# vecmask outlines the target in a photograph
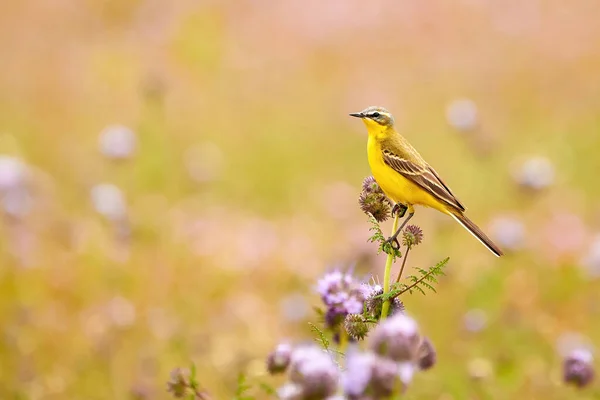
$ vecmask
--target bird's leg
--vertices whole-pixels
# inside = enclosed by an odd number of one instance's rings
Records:
[[[391,212],[392,218],[397,213],[399,218],[403,218],[408,208],[407,206],[401,203],[396,203],[393,207]]]
[[[392,236],[385,241],[384,244],[389,243],[394,250],[399,250],[400,246],[400,244],[397,238],[400,233],[406,225],[410,219],[414,216],[414,210],[412,206],[408,207],[404,206],[404,212],[409,209],[409,213],[405,220],[403,221],[401,225]]]

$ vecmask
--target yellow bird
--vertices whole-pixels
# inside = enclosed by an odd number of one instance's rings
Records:
[[[502,256],[502,252],[477,225],[464,215],[466,208],[456,197],[434,169],[430,166],[406,139],[395,130],[393,117],[385,108],[372,106],[358,113],[350,113],[354,117],[361,118],[368,130],[368,143],[367,147],[368,159],[374,178],[387,196],[396,203],[394,211],[399,212],[402,218],[407,210],[409,214],[398,229],[388,240],[395,249],[399,247],[397,237],[403,228],[414,214],[413,205],[421,205],[433,208],[451,216],[493,253],[497,256]]]

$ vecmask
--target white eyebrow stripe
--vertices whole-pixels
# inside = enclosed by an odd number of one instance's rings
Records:
[[[373,111],[368,114],[367,113],[367,117],[371,117],[374,115],[372,114],[378,113],[380,117],[381,116],[385,116],[389,118],[391,118],[391,114],[387,113],[388,112],[377,111]]]

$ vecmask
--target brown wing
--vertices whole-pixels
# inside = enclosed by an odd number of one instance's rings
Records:
[[[464,205],[453,195],[451,191],[440,178],[433,168],[427,165],[423,167],[411,161],[402,158],[392,153],[388,150],[383,150],[383,158],[385,163],[399,173],[416,184],[436,198],[441,201],[460,211],[465,211]]]

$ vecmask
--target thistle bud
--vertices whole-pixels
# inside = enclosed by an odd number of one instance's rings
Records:
[[[364,338],[369,331],[369,327],[367,322],[365,318],[362,314],[348,314],[345,319],[344,323],[344,327],[349,336],[353,339],[359,340]]]
[[[379,289],[372,292],[370,296],[365,300],[365,305],[368,313],[374,318],[378,318],[380,317],[383,304],[383,300],[381,296],[383,293],[383,289]],[[403,302],[397,297],[392,300],[390,305],[389,316],[393,316],[399,314],[403,314],[405,309]]]
[[[588,351],[579,349],[571,352],[565,359],[563,363],[563,373],[564,381],[569,384],[572,384],[580,388],[587,386],[594,378],[595,372],[592,363],[592,354]]]
[[[403,233],[403,237],[402,241],[403,245],[409,249],[421,243],[423,239],[423,232],[421,228],[415,225],[408,225],[405,229]]]
[[[418,352],[418,365],[421,370],[425,370],[429,369],[434,366],[437,360],[437,354],[435,349],[429,338],[423,336]]]
[[[267,369],[270,374],[276,374],[285,372],[291,361],[292,347],[288,344],[283,343],[278,345],[274,351],[270,353],[267,359]]]
[[[362,190],[359,197],[359,204],[362,211],[368,215],[372,215],[377,222],[382,222],[388,219],[391,213],[391,203],[372,176],[365,178],[362,185]]]
[[[380,323],[373,331],[371,335],[370,347],[375,353],[399,362],[406,361],[413,361],[418,351],[420,342],[417,324],[413,319],[401,314],[390,317]]]

